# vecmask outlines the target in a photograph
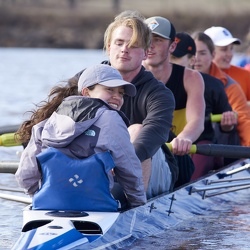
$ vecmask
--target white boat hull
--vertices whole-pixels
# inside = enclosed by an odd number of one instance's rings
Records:
[[[22,235],[12,250],[23,249],[31,250],[40,249],[88,249],[114,249],[127,247],[132,244],[135,240],[147,236],[157,234],[170,228],[185,220],[189,220],[193,217],[200,214],[204,214],[215,206],[215,204],[227,204],[227,202],[234,201],[241,198],[241,194],[250,193],[250,158],[227,167],[216,173],[207,176],[197,181],[188,184],[172,193],[159,196],[149,200],[147,204],[121,213],[115,213],[87,212],[89,216],[75,217],[62,217],[50,216],[45,213],[49,211],[36,211],[26,208],[23,213],[24,217],[24,225]],[[48,224],[39,227],[39,223],[50,220]],[[31,229],[34,224],[35,229]]]
[[[113,224],[119,215],[119,213],[109,212],[84,212],[82,213],[58,211],[34,210],[30,210],[30,205],[23,210],[23,222],[24,222],[21,236],[15,245],[12,249],[33,249],[31,250],[40,249],[70,249],[82,244],[89,243],[104,235]]]

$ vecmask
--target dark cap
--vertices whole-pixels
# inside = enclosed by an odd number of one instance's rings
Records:
[[[194,41],[192,37],[188,34],[184,32],[178,32],[180,33],[176,33],[175,41],[177,45],[172,55],[178,58],[185,56],[187,54],[195,55],[196,51],[196,46]]]
[[[166,39],[170,39],[170,40],[174,41],[176,32],[174,27],[172,23],[167,19],[159,16],[154,16],[156,17],[151,17],[145,20],[146,23],[151,30],[153,34],[159,35],[160,36]]]

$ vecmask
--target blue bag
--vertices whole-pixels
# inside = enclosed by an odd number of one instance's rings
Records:
[[[42,183],[41,187],[34,195],[32,205],[32,210],[64,210],[87,211],[105,211],[112,212],[118,210],[118,201],[115,200],[111,194],[109,188],[109,181],[107,173],[115,166],[114,162],[110,153],[106,152],[95,154],[87,158],[81,159],[74,159],[69,157],[55,148],[50,147],[43,152],[37,155],[37,159],[41,167],[42,173]]]

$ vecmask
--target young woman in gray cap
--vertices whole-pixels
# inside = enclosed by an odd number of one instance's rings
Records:
[[[26,193],[33,196],[33,209],[81,210],[98,211],[115,211],[119,210],[119,204],[112,196],[110,192],[114,184],[114,175],[124,191],[130,207],[140,206],[146,202],[140,162],[136,155],[127,129],[128,121],[123,113],[119,111],[123,103],[123,95],[134,96],[137,92],[133,85],[125,81],[117,70],[107,65],[100,64],[86,69],[78,80],[78,86],[74,83],[64,88],[58,87],[50,93],[51,100],[35,112],[29,121],[25,122],[18,132],[23,141],[29,139],[29,143],[22,154],[19,167],[16,173],[16,178],[20,186],[25,189]],[[43,175],[38,168],[40,163]],[[30,136],[30,127],[32,123],[32,132]],[[77,87],[79,95],[71,95],[77,93]],[[49,116],[51,109],[53,113]],[[41,120],[38,124],[37,118]]]

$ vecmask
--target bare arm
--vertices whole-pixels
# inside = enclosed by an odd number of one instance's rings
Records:
[[[179,155],[183,155],[189,152],[192,144],[196,140],[197,140],[200,135],[204,129],[205,106],[204,93],[204,82],[202,77],[199,72],[191,69],[185,68],[184,77],[184,86],[187,93],[186,116],[187,123],[181,133],[171,142],[173,150],[173,153]]]

